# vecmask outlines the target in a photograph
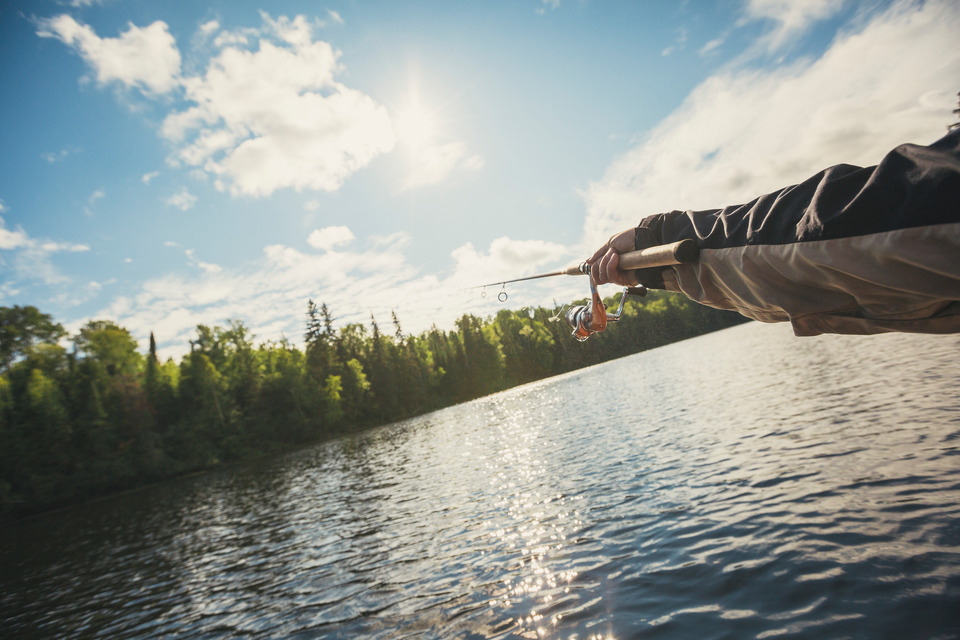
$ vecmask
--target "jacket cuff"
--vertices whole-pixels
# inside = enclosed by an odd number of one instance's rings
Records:
[[[646,218],[635,228],[634,237],[635,251],[664,244],[663,235],[663,226],[665,214],[658,214]],[[665,289],[664,283],[661,274],[664,267],[653,267],[633,270],[639,283],[649,289]]]

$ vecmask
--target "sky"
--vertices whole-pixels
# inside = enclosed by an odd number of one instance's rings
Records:
[[[954,1],[754,0],[621,1],[583,0],[436,1],[320,0],[153,2],[145,0],[6,0],[0,11],[0,306],[34,305],[74,332],[91,319],[111,320],[129,329],[144,350],[153,331],[162,357],[184,354],[197,326],[242,321],[260,341],[302,339],[307,300],[328,304],[338,325],[376,321],[389,333],[393,310],[407,333],[451,328],[462,313],[492,316],[500,309],[568,302],[588,295],[583,278],[556,278],[507,286],[508,301],[497,302],[498,289],[470,287],[556,269],[585,260],[606,238],[653,213],[739,204],[839,163],[873,165],[898,143],[933,143],[953,120],[960,83],[960,4]]]

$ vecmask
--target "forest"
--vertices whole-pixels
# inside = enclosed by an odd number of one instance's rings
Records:
[[[464,314],[450,331],[433,327],[417,336],[405,334],[395,313],[385,328],[371,315],[369,325],[354,323],[337,328],[330,308],[308,301],[302,349],[285,340],[254,343],[255,337],[241,321],[230,321],[226,327],[198,325],[188,353],[179,361],[159,361],[152,333],[148,354],[139,354],[137,341],[126,329],[106,320],[90,321],[71,337],[52,317],[31,306],[0,307],[0,516],[15,517],[192,472],[231,464],[421,414],[539,379],[613,359],[743,322],[741,316],[700,306],[679,295],[652,292],[643,298],[629,297],[621,322],[586,342],[575,341],[566,323],[551,321],[556,309],[503,310],[486,319]]]

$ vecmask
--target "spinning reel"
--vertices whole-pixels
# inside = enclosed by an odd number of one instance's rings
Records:
[[[647,294],[647,290],[644,286],[630,287],[625,287],[622,292],[618,308],[615,313],[607,313],[606,308],[598,293],[596,284],[591,274],[589,265],[584,263],[580,265],[580,272],[588,276],[591,295],[590,304],[572,306],[562,312],[565,321],[572,329],[572,336],[580,342],[587,340],[591,335],[604,331],[608,322],[616,322],[620,320],[627,296],[634,295],[641,297]]]

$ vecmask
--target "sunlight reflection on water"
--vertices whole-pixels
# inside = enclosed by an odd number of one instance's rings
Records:
[[[538,383],[245,468],[185,480],[31,521],[0,532],[0,614],[6,637],[43,638],[54,628],[64,637],[188,635],[192,637],[577,638],[957,637],[960,628],[960,490],[957,337],[907,336],[793,338],[787,328],[750,324]]]

